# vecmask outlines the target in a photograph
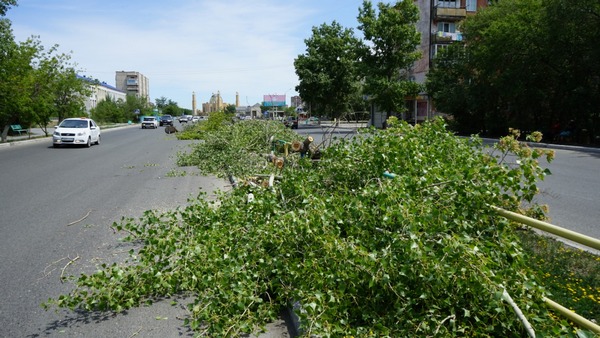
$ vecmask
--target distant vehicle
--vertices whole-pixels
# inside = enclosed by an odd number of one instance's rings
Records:
[[[187,116],[185,115],[183,115],[179,117],[178,120],[181,123],[187,123],[188,121]]]
[[[287,117],[283,122],[286,127],[293,129],[298,129],[298,119],[294,117]]]
[[[192,122],[194,122],[194,123],[199,121],[200,119],[200,117],[198,116],[193,116],[192,118]]]
[[[159,123],[156,118],[157,117],[151,116],[144,116],[142,122],[142,126],[141,124],[142,129],[152,128],[153,129],[157,129],[159,125]]]
[[[320,124],[320,122],[318,118],[316,117],[311,117],[306,120],[307,125],[308,124]]]
[[[85,145],[89,147],[93,144],[100,144],[101,133],[98,125],[92,119],[86,118],[69,118],[63,120],[57,127],[56,125],[53,135],[53,146],[58,147],[61,145]]]
[[[171,125],[172,127],[173,123],[173,117],[170,115],[164,115],[160,117],[159,125],[162,126]]]

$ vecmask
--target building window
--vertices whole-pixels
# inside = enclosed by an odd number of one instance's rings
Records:
[[[469,11],[473,11],[473,12],[477,10],[477,0],[466,0],[466,10]]]
[[[435,2],[437,7],[448,8],[459,8],[460,6],[460,1],[454,0],[445,0],[443,1],[439,0]]]
[[[438,44],[434,45],[433,57],[435,57],[438,53],[440,51],[443,49],[447,48],[450,45],[446,44]]]
[[[456,27],[455,23],[451,22],[438,22],[438,32],[453,33],[457,32],[456,31]]]

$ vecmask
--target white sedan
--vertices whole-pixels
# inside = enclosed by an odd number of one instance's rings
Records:
[[[141,128],[144,129],[148,128],[157,129],[159,125],[159,123],[156,117],[152,116],[146,116],[142,118]]]
[[[101,134],[99,126],[92,119],[86,118],[66,118],[57,127],[56,125],[53,135],[53,146],[57,147],[61,145],[85,145],[89,148],[93,143],[96,144],[100,143]]]

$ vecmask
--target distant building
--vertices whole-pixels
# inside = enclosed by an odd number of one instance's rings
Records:
[[[290,99],[290,107],[295,108],[303,107],[303,102],[300,96],[292,96]]]
[[[84,76],[78,76],[78,78],[82,79],[90,84],[91,91],[90,96],[86,98],[85,105],[86,113],[89,115],[92,109],[96,108],[98,103],[109,99],[116,102],[120,100],[125,101],[127,93],[118,89],[104,82]]]
[[[246,119],[253,119],[262,118],[262,114],[261,105],[257,103],[258,104],[256,104],[252,106],[240,107],[236,107],[236,114],[239,118],[243,117]]]
[[[149,79],[142,74],[138,72],[132,71],[117,71],[115,76],[116,88],[129,94],[135,95],[139,98],[146,98],[150,103],[149,86]]]
[[[415,62],[409,72],[409,79],[424,85],[428,71],[432,68],[433,60],[438,52],[453,43],[462,41],[462,35],[459,29],[459,23],[467,17],[488,6],[489,0],[414,0],[415,4],[419,9],[419,19],[416,25],[422,39],[418,48],[421,52],[421,59]],[[421,93],[416,98],[406,103],[410,111],[405,118],[410,121],[419,122],[437,115],[430,98],[427,93]]]
[[[213,112],[224,111],[227,104],[223,102],[223,100],[220,94],[220,91],[215,94],[213,93],[209,101],[205,103],[202,104],[202,109],[205,114],[209,114]]]

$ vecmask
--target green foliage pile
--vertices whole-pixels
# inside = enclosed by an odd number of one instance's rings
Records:
[[[186,129],[183,133],[179,133],[178,137],[185,139],[190,138],[196,138],[204,140],[193,146],[191,152],[178,154],[177,165],[182,166],[197,166],[203,173],[216,175],[221,178],[230,175],[241,177],[264,172],[266,165],[265,161],[266,155],[272,151],[271,136],[276,140],[282,139],[290,142],[300,137],[279,121],[267,120],[268,121],[254,120],[234,122],[230,115],[225,113],[212,113],[208,120]]]
[[[501,296],[504,286],[539,334],[553,336],[570,334],[567,329],[556,325],[541,302],[544,290],[537,284],[510,223],[490,210],[489,204],[515,210],[522,200],[530,200],[538,189],[532,183],[546,174],[537,164],[538,157],[551,154],[523,147],[512,135],[503,139],[491,155],[483,151],[479,140],[454,138],[440,121],[413,127],[403,123],[391,123],[390,129],[336,142],[324,151],[319,163],[290,154],[282,171],[280,183],[270,187],[247,184],[221,196],[217,202],[208,202],[200,198],[187,207],[162,214],[148,211],[141,220],[125,220],[115,227],[128,233],[127,239],[143,245],[131,253],[131,260],[125,264],[103,265],[95,274],[79,276],[73,291],[47,303],[75,309],[121,311],[159,297],[187,293],[195,295],[186,324],[203,336],[223,337],[255,332],[277,317],[282,309],[295,303],[304,335],[330,337],[355,336],[359,337],[462,336],[501,337],[521,337],[525,335],[523,325]],[[193,153],[205,170],[220,172],[223,163],[235,160],[233,153],[258,150],[252,144],[278,130],[270,124],[244,122],[222,129],[223,134],[207,133],[202,147]],[[515,151],[518,161],[507,165],[506,154]],[[274,172],[267,165],[262,173]],[[232,168],[246,165],[238,161]]]
[[[199,121],[200,123],[186,125],[182,132],[177,134],[177,138],[181,140],[200,140],[204,138],[204,132],[214,132],[234,122],[233,115],[223,112],[214,112],[209,115],[207,120]]]

